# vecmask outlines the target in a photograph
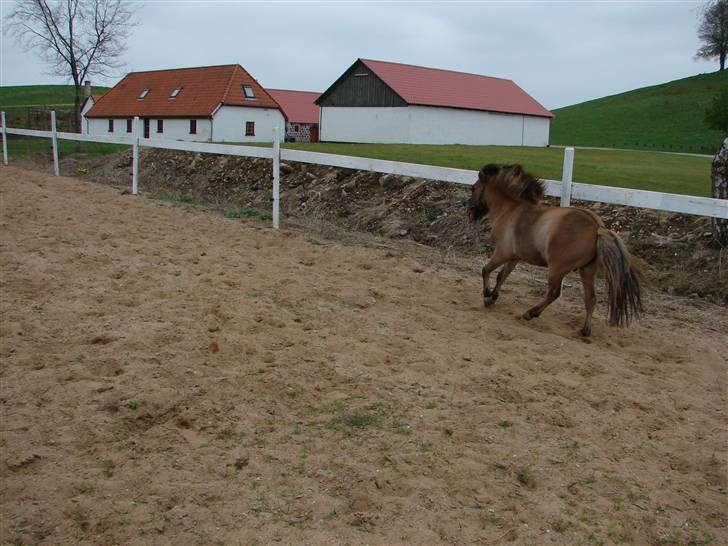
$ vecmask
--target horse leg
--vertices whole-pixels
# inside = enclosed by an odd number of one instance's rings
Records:
[[[584,325],[580,332],[583,337],[588,337],[591,333],[591,328],[592,316],[596,302],[595,287],[595,279],[598,267],[598,263],[596,260],[579,270],[583,286],[584,294],[584,299],[586,311],[586,316]]]
[[[561,292],[561,284],[563,279],[569,270],[565,270],[561,268],[557,269],[549,268],[548,279],[548,290],[545,299],[537,305],[525,312],[522,316],[523,319],[528,320],[539,317],[545,308],[560,296]]]
[[[492,289],[491,297],[493,301],[497,300],[500,288],[518,263],[518,260],[512,260],[508,261],[498,273],[496,280],[496,284],[493,290]]]
[[[483,291],[484,305],[487,306],[492,305],[497,300],[497,293],[494,298],[494,292],[489,289],[489,277],[492,272],[500,266],[508,261],[505,257],[498,253],[498,249],[496,248],[495,252],[487,264],[482,269]]]

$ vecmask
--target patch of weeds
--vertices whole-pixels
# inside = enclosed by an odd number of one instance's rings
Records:
[[[562,534],[566,532],[570,525],[569,522],[559,519],[550,523],[551,528],[556,532]]]
[[[232,423],[228,423],[228,425],[217,433],[217,438],[220,440],[229,440],[233,438],[237,435],[235,425]]]
[[[236,210],[228,210],[224,212],[224,217],[229,218],[236,218],[240,219],[249,218],[257,218],[264,221],[271,220],[273,216],[267,212],[261,212],[254,209],[246,208],[248,209]]]
[[[131,410],[136,410],[143,404],[143,400],[133,399],[131,400],[130,400],[126,403],[126,407]]]
[[[425,409],[432,410],[432,409],[436,409],[438,406],[438,402],[434,400],[432,400],[425,405]]]
[[[154,193],[149,195],[150,198],[159,200],[186,203],[193,203],[194,201],[193,197],[189,195],[185,194],[180,194]]]
[[[396,419],[392,421],[392,428],[396,434],[405,435],[410,435],[411,431],[410,426]]]
[[[505,429],[509,428],[513,426],[513,423],[507,420],[503,420],[498,423],[498,425],[499,427]]]
[[[420,445],[421,449],[426,452],[432,452],[434,448],[434,447],[433,443],[429,442],[425,442]]]
[[[342,422],[345,426],[357,429],[364,429],[370,426],[376,425],[380,419],[376,415],[356,412],[342,418]]]
[[[613,503],[614,510],[619,511],[623,510],[624,506],[624,498],[619,495],[612,495],[609,500]]]
[[[33,304],[31,307],[31,309],[35,312],[39,312],[43,310],[43,306],[39,304]]]

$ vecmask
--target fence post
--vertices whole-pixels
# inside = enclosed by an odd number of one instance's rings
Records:
[[[280,190],[280,139],[277,125],[273,130],[273,215],[273,227],[277,230],[279,227],[279,212]]]
[[[59,161],[58,154],[58,146],[56,124],[56,112],[51,110],[51,116],[52,148],[54,167],[54,173],[56,177],[60,175]]]
[[[3,150],[3,161],[4,165],[8,165],[7,139],[6,124],[6,115],[4,111],[1,114],[2,128]]]
[[[573,170],[574,154],[574,147],[567,147],[564,152],[564,156],[562,180],[562,187],[560,205],[562,207],[569,207],[571,198]]]
[[[139,160],[139,129],[138,131],[139,123],[139,117],[135,116],[133,120],[133,134],[132,157],[132,195],[138,195],[138,182]]]

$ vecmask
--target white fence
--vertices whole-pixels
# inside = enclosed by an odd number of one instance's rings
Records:
[[[4,111],[2,117],[3,157],[4,164],[8,165],[7,144],[7,134],[51,138],[53,145],[54,171],[59,176],[59,164],[57,146],[57,139],[122,144],[133,146],[132,177],[132,194],[138,193],[139,146],[176,150],[271,159],[273,163],[273,224],[277,229],[279,225],[279,204],[280,160],[317,164],[350,169],[416,177],[471,186],[477,178],[477,171],[365,158],[296,150],[281,149],[277,131],[274,131],[272,148],[154,139],[139,139],[140,118],[134,118],[133,132],[131,137],[92,136],[55,131],[55,112],[52,113],[52,131],[46,131],[6,128]],[[561,197],[561,206],[569,206],[572,199],[622,205],[719,218],[728,219],[728,200],[578,183],[572,182],[574,148],[565,148],[562,181],[546,180],[546,195]]]

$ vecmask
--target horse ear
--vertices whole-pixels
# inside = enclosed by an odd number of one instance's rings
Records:
[[[484,166],[481,170],[479,174],[479,179],[483,182],[485,182],[485,178],[494,176],[498,174],[501,168],[497,165],[492,163]]]

